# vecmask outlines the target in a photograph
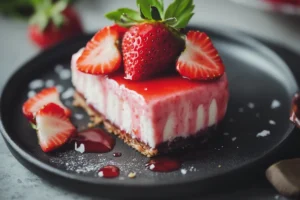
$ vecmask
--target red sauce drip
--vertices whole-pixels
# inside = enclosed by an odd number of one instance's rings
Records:
[[[201,85],[205,87],[216,84],[224,80],[224,78],[214,81],[208,81],[204,82],[198,81],[192,81],[188,79],[181,77],[177,72],[171,73],[158,75],[150,79],[144,80],[138,82],[124,79],[124,74],[119,73],[112,74],[108,77],[116,81],[119,85],[123,85],[130,90],[132,90],[143,96],[146,100],[150,100],[154,98],[161,97],[175,93],[192,89],[197,88]]]
[[[77,135],[73,140],[76,144],[77,148],[79,148],[83,143],[84,147],[84,152],[97,153],[103,153],[111,151],[114,148],[115,144],[115,139],[110,135],[101,129],[95,128],[91,128],[93,129],[89,129],[79,132]]]
[[[173,158],[165,157],[157,157],[159,158],[154,158],[149,161],[146,165],[147,168],[152,171],[159,172],[169,172],[174,171],[180,169],[181,165],[181,162],[178,160]]]
[[[292,107],[290,117],[290,121],[292,121],[299,129],[300,127],[300,94],[298,93],[297,92],[294,96],[292,103]]]
[[[121,157],[122,155],[122,153],[120,152],[116,152],[112,155],[115,157]]]
[[[109,166],[105,166],[100,169],[99,168],[98,175],[99,176],[105,178],[114,178],[119,176],[120,171],[118,167],[111,165],[107,165]]]

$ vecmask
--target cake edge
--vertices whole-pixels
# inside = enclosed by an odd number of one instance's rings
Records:
[[[98,125],[103,124],[106,131],[117,136],[119,138],[125,143],[143,155],[149,157],[154,157],[158,155],[169,153],[180,149],[180,150],[188,148],[196,148],[203,145],[205,143],[212,137],[217,133],[215,131],[218,125],[214,125],[193,135],[186,138],[176,138],[170,142],[165,142],[159,145],[155,148],[153,148],[141,141],[135,138],[133,138],[130,134],[123,131],[113,124],[108,120],[100,113],[87,104],[85,99],[83,95],[82,95],[77,91],[75,91],[73,105],[76,107],[80,107],[85,110],[85,112],[89,115],[91,123],[87,126],[94,127]]]

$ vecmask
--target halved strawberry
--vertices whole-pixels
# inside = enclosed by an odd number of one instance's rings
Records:
[[[77,61],[77,67],[79,71],[90,74],[98,75],[111,73],[117,70],[121,66],[122,58],[121,53],[119,49],[120,39],[123,33],[118,32],[117,28],[113,28],[109,26],[107,26],[96,33],[92,39],[88,42],[82,54]]]
[[[212,42],[206,33],[197,31],[189,31],[186,36],[186,47],[179,57],[176,64],[176,68],[179,73],[183,76],[192,80],[210,80],[215,79],[220,77],[224,74],[225,68],[221,59],[219,55]]]
[[[110,26],[111,28],[116,30],[120,35],[119,34],[121,40],[122,37],[123,39],[124,34],[128,31],[128,28],[123,27],[117,24],[113,24],[115,25]]]
[[[66,115],[69,116],[71,115],[71,111],[63,105],[61,101],[60,102],[59,94],[56,88],[54,87],[50,87],[52,88],[48,88],[44,89],[33,97],[27,100],[23,105],[23,112],[26,117],[33,123],[35,123],[35,121],[34,119],[37,112],[44,106],[49,103],[55,103],[60,106],[64,109]]]
[[[39,110],[36,116],[36,126],[39,143],[41,147],[44,152],[48,152],[56,149],[60,147],[68,141],[71,136],[72,136],[76,129],[70,121],[63,108],[58,105],[53,103],[49,103],[43,107]]]

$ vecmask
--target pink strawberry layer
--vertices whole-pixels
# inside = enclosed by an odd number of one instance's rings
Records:
[[[77,91],[85,97],[88,104],[93,106],[97,111],[103,115],[116,126],[153,148],[164,142],[171,141],[177,137],[187,137],[199,133],[203,130],[216,124],[222,120],[226,112],[228,99],[229,98],[227,77],[225,73],[219,80],[208,82],[201,82],[191,81],[183,78],[177,74],[154,78],[143,82],[136,82],[124,79],[122,74],[116,74],[109,76],[96,76],[82,73],[76,69],[76,61],[83,51],[79,50],[72,58],[72,82]]]

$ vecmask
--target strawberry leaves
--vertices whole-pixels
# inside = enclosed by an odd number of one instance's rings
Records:
[[[137,5],[139,8],[144,17],[145,18],[149,20],[155,19],[153,18],[153,13],[151,12],[155,12],[154,17],[155,15],[155,18],[159,18],[159,20],[163,19],[163,1],[161,0],[137,0]]]
[[[65,20],[64,15],[63,17],[62,13],[66,8],[68,6],[69,2],[68,0],[61,0],[54,3],[51,2],[51,0],[32,0],[35,9],[35,13],[31,18],[29,22],[32,24],[38,25],[39,28],[41,32],[43,32],[51,21],[55,24],[56,27],[60,27],[64,24]]]
[[[164,4],[163,0],[137,0],[137,5],[139,12],[128,8],[121,8],[115,11],[110,12],[105,15],[107,18],[122,26],[129,27],[140,23],[147,22],[153,22],[158,21],[163,23],[174,29],[178,29],[185,28],[190,20],[194,14],[193,12],[194,8],[193,0],[174,0],[174,2],[169,5],[165,12],[164,8]]]
[[[186,26],[193,15],[194,13],[193,14],[194,7],[193,0],[175,0],[167,9],[164,16],[165,19],[173,18],[177,19],[175,20],[176,22],[174,23],[168,24],[174,28],[183,28]]]
[[[139,22],[142,22],[143,20],[140,15],[140,13],[134,10],[127,8],[121,8],[115,11],[110,12],[105,15],[108,19],[112,20],[116,23],[122,26],[127,27],[128,27],[135,24]]]

